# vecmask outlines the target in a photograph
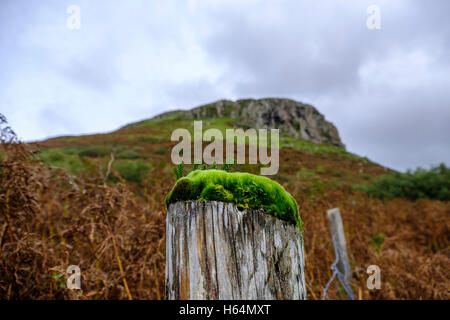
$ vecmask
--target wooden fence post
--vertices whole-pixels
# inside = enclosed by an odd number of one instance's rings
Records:
[[[353,293],[351,288],[349,284],[351,279],[351,269],[348,260],[347,248],[345,235],[341,216],[339,208],[334,208],[327,211],[328,220],[329,220],[331,234],[333,242],[335,248],[336,258],[337,264],[336,262],[337,275],[339,280],[348,294],[349,298],[353,300]]]
[[[169,204],[166,223],[166,299],[306,299],[306,289],[304,275],[303,235],[294,225],[278,219],[259,210],[240,210],[233,204],[213,201],[201,202],[188,201]]]

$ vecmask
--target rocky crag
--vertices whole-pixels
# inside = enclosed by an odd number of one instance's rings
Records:
[[[179,110],[167,112],[154,117],[154,119],[160,119],[175,116],[180,116],[186,119],[205,119],[223,117],[235,119],[235,126],[245,128],[253,128],[257,129],[266,128],[270,129],[275,128],[280,129],[281,132],[297,139],[301,139],[318,143],[326,143],[341,147],[345,147],[340,138],[337,128],[330,122],[313,106],[289,99],[273,98],[266,98],[262,99],[244,99],[235,101],[223,100],[200,106],[190,110]]]

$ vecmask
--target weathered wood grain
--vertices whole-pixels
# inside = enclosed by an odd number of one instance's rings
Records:
[[[187,201],[171,204],[168,209],[166,225],[166,299],[306,299],[306,291],[304,275],[303,235],[295,226],[258,210],[240,210],[233,204],[212,201],[204,202]]]
[[[339,208],[334,208],[327,211],[328,220],[329,220],[331,234],[337,255],[336,257],[338,261],[336,265],[338,272],[337,276],[350,298],[353,299],[353,294],[352,289],[350,285],[351,277],[351,268],[349,263],[347,251],[347,247],[345,235],[344,228],[341,215]]]

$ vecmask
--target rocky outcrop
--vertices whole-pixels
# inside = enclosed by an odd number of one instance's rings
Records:
[[[292,137],[318,143],[328,143],[340,147],[344,147],[336,127],[331,123],[313,106],[289,99],[273,98],[267,98],[263,99],[246,99],[234,101],[222,100],[186,111],[173,111],[156,116],[155,118],[165,118],[176,115],[181,115],[187,119],[204,119],[222,117],[227,117],[236,119],[235,126],[239,127],[260,129],[263,128],[277,128],[283,133]]]

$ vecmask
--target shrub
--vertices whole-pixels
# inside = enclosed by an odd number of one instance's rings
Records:
[[[374,247],[377,251],[379,253],[381,249],[385,239],[385,234],[381,232],[378,232],[377,234],[370,238],[370,245]]]
[[[319,165],[317,166],[315,171],[319,174],[323,174],[327,171],[326,170],[323,166]]]
[[[142,156],[134,150],[132,150],[125,148],[121,148],[123,149],[119,149],[115,156],[118,159],[139,159],[144,157]]]
[[[90,157],[101,157],[108,156],[111,152],[111,147],[101,146],[91,146],[87,147],[80,147],[78,154],[79,156]]]
[[[143,178],[147,176],[152,166],[140,160],[137,161],[127,160],[125,161],[117,162],[114,167],[119,173],[123,179],[140,184],[142,183]]]
[[[71,173],[78,173],[85,170],[83,163],[80,158],[76,155],[67,154],[59,150],[55,149],[47,149],[49,150],[44,150],[39,154],[39,158],[44,162],[51,166],[68,170]]]
[[[163,146],[158,148],[155,150],[155,153],[159,155],[163,155],[167,153],[168,150],[167,147]]]
[[[0,294],[1,300],[92,299],[160,299],[164,297],[165,251],[164,212],[162,201],[166,178],[160,178],[155,186],[148,186],[148,193],[153,197],[143,197],[133,192],[127,184],[115,184],[105,185],[102,176],[68,176],[63,170],[51,170],[36,159],[28,145],[0,143],[0,149],[7,153],[8,158],[0,160]],[[68,290],[64,288],[67,267],[73,263],[79,266],[83,275],[92,275],[82,279],[82,290]],[[60,161],[67,158],[57,153],[47,154],[47,158]],[[68,252],[73,253],[73,262],[67,258]],[[79,157],[74,155],[67,155],[60,151],[67,157]],[[121,270],[122,263],[126,274]]]
[[[142,152],[142,148],[134,147],[131,149],[127,147],[116,147],[104,145],[98,146],[73,146],[62,148],[61,151],[66,154],[71,155],[77,155],[83,157],[91,157],[95,158],[104,157],[110,157],[111,152],[115,152],[115,158],[120,159],[135,159],[144,158],[138,152]]]
[[[333,176],[336,177],[342,177],[343,175],[341,171],[337,171],[335,172],[334,172]]]
[[[378,177],[373,180],[372,184],[362,186],[361,189],[367,193],[370,197],[385,198],[401,197],[415,200],[421,198],[427,198],[445,201],[450,200],[450,169],[443,164],[428,170],[419,168],[413,172],[408,170],[406,173],[395,173]]]

